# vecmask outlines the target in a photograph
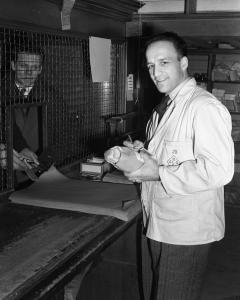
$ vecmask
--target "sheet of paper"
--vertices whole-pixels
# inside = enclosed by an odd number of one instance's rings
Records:
[[[113,216],[126,221],[130,219],[141,211],[141,207],[137,189],[134,185],[117,184],[101,182],[96,182],[84,180],[70,179],[59,172],[53,165],[49,170],[42,175],[39,180],[27,188],[23,190],[16,191],[10,195],[10,200],[15,203],[61,209],[77,211],[89,213]],[[132,200],[136,200],[130,207],[124,208],[122,206],[123,201],[129,201]]]
[[[120,170],[114,170],[114,171],[110,173],[106,173],[102,180],[104,182],[116,183],[117,185],[117,183],[122,184],[131,184],[132,186],[133,182],[127,179]]]
[[[111,52],[111,40],[97,37],[90,37],[89,40],[90,62],[91,66],[92,80],[94,82],[100,82],[109,81],[110,79],[110,74]]]

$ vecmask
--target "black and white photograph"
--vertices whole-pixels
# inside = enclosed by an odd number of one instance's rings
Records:
[[[240,0],[9,0],[0,2],[0,300],[240,300]]]

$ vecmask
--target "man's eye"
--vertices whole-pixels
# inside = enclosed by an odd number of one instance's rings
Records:
[[[153,69],[153,65],[149,65],[147,66],[149,70]]]
[[[168,64],[170,62],[166,61],[161,61],[160,64],[162,66],[164,66]]]
[[[38,66],[33,66],[33,68],[32,68],[34,71],[38,71],[40,67]]]

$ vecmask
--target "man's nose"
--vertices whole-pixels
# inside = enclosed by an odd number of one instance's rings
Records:
[[[154,77],[158,77],[162,75],[163,70],[162,70],[161,66],[154,66],[153,73]]]
[[[28,67],[25,69],[25,72],[30,75],[34,72],[33,71],[32,68]]]

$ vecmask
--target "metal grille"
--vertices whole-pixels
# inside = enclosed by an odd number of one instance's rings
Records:
[[[57,166],[61,166],[75,162],[94,153],[99,155],[106,149],[108,134],[105,119],[113,115],[125,113],[125,43],[121,41],[112,41],[111,56],[111,78],[109,82],[93,83],[91,79],[89,48],[88,39],[83,39],[76,36],[35,32],[9,28],[0,28],[1,75],[1,134],[0,139],[1,147],[6,147],[7,161],[1,151],[1,159],[5,161],[5,166],[1,168],[0,178],[1,192],[8,191],[14,187],[14,177],[12,155],[16,142],[14,135],[14,127],[16,123],[28,144],[29,148],[39,154],[45,149],[49,149],[53,153]],[[25,70],[22,81],[27,80],[29,85],[34,87],[29,91],[21,90],[21,84],[16,88],[16,77],[17,72],[21,73],[21,68]],[[35,111],[28,125],[24,127],[26,112]],[[19,65],[19,53],[21,53],[22,64]],[[29,53],[32,53],[31,59],[29,59]],[[37,58],[40,62],[36,63]],[[31,78],[35,76],[35,80]]]

